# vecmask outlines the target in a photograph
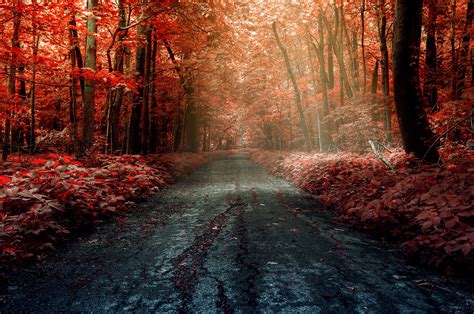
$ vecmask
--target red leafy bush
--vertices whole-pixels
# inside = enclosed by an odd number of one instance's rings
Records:
[[[0,175],[0,264],[25,259],[44,257],[47,252],[54,249],[53,244],[57,242],[72,230],[91,223],[101,217],[126,211],[133,205],[133,201],[143,198],[162,189],[175,178],[196,168],[223,153],[210,153],[206,154],[174,154],[154,155],[146,157],[125,155],[126,156],[97,156],[94,161],[95,165],[87,167],[70,156],[61,156],[53,153],[44,158],[38,158],[30,163],[30,169],[21,168],[16,172],[9,171],[7,175]]]
[[[465,158],[441,167],[431,166],[418,167],[414,159],[400,151],[385,155],[397,169],[396,173],[388,169],[375,157],[350,153],[330,154],[288,153],[263,151],[253,151],[250,157],[272,173],[285,178],[312,194],[323,204],[337,209],[340,213],[339,219],[387,237],[400,240],[405,253],[423,263],[439,267],[472,265],[474,261],[474,212],[473,208],[474,194],[474,180],[473,153],[467,153]]]

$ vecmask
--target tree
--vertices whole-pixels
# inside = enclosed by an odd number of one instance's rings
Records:
[[[85,68],[89,71],[86,75],[83,98],[83,115],[82,138],[82,150],[83,152],[91,146],[93,142],[94,131],[95,127],[95,119],[94,115],[95,111],[95,80],[94,76],[96,68],[97,58],[97,42],[95,36],[97,32],[97,21],[96,12],[98,4],[98,0],[87,0],[87,9],[91,11],[87,21],[87,30],[85,52]]]
[[[13,32],[11,40],[11,53],[10,62],[8,70],[8,95],[12,103],[16,103],[16,91],[15,84],[16,80],[17,64],[17,60],[19,52],[20,47],[20,43],[19,39],[20,35],[20,27],[21,19],[20,6],[23,2],[20,0],[16,0],[14,4],[13,21]],[[10,150],[11,140],[11,110],[7,108],[6,112],[5,125],[5,129],[2,148],[2,160],[6,161]]]
[[[460,99],[464,91],[465,87],[465,81],[467,69],[468,60],[468,55],[470,47],[472,28],[474,13],[474,0],[467,0],[467,7],[466,17],[463,34],[461,47],[460,48],[457,66],[456,79],[456,87],[454,95],[455,99]]]
[[[272,28],[276,42],[284,58],[285,63],[293,88],[295,95],[295,100],[300,119],[300,123],[303,133],[307,150],[312,150],[312,145],[308,130],[305,119],[305,117],[302,106],[301,95],[293,70],[290,63],[288,53],[282,43],[278,34],[276,26],[276,22],[272,22]]]
[[[435,162],[439,159],[437,151],[431,147],[433,141],[432,134],[428,126],[428,122],[424,111],[419,78],[419,62],[421,33],[422,11],[422,0],[397,0],[395,12],[395,17],[393,47],[393,64],[394,96],[398,117],[399,125],[405,151],[409,153],[413,153],[417,158],[425,158],[426,161]]]

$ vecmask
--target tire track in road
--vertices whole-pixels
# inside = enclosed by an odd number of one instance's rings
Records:
[[[244,210],[246,205],[240,202],[231,203],[225,211],[213,218],[207,225],[203,227],[203,233],[197,234],[192,244],[174,259],[173,263],[175,270],[174,279],[174,283],[181,295],[181,311],[189,311],[189,305],[192,300],[194,289],[199,276],[207,274],[207,270],[203,266],[209,250],[220,233],[227,225],[230,217]]]

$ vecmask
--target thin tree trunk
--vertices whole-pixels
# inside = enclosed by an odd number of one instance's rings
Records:
[[[366,94],[367,80],[367,66],[366,62],[365,41],[365,16],[366,4],[366,0],[362,0],[361,17],[361,52],[362,56],[363,72],[363,92],[364,96]]]
[[[94,135],[95,125],[94,117],[95,111],[95,80],[88,77],[85,80],[83,99],[83,114],[82,137],[82,154],[92,145]],[[97,47],[95,36],[97,32],[97,19],[95,15],[98,4],[98,0],[88,0],[87,5],[88,10],[94,11],[87,19],[86,51],[85,56],[85,67],[91,71],[89,74],[94,73],[96,69]]]
[[[473,21],[474,11],[474,0],[468,0],[468,5],[462,41],[459,53],[458,64],[456,75],[456,81],[457,85],[456,88],[455,99],[460,99],[464,91],[465,87],[465,81],[467,69],[468,61],[468,57],[470,46],[471,34]]]
[[[130,115],[129,129],[127,145],[127,153],[133,154],[137,154],[141,153],[142,149],[141,141],[142,139],[140,131],[140,124],[144,101],[144,94],[145,88],[144,83],[145,71],[146,49],[146,35],[148,26],[144,25],[140,25],[138,29],[138,34],[141,39],[141,43],[137,46],[136,51],[135,73],[136,73],[135,81],[137,82],[137,93],[134,95],[133,100],[132,109]]]
[[[292,68],[290,63],[288,54],[279,37],[276,26],[276,22],[272,22],[272,28],[276,42],[284,58],[286,67],[291,81],[294,89],[296,105],[299,113],[300,118],[300,122],[304,137],[306,147],[309,152],[312,148],[311,141],[305,119],[302,104],[301,98],[301,94]]]
[[[316,99],[317,97],[317,92],[316,77],[315,73],[313,60],[311,52],[310,39],[309,34],[307,28],[306,31],[307,35],[306,37],[307,49],[308,53],[308,57],[310,65],[312,83],[313,91],[312,95],[313,97],[313,101],[316,111],[316,120],[317,132],[318,136],[317,139],[318,147],[320,152],[323,151],[324,144],[322,141],[320,122],[320,115],[319,111],[320,111],[319,105]]]
[[[149,152],[153,154],[157,152],[158,136],[158,104],[156,94],[156,84],[157,74],[156,63],[158,48],[158,40],[157,35],[155,30],[153,41],[151,61],[151,77],[150,81],[151,85],[150,92],[150,129],[149,148]]]
[[[17,66],[17,57],[14,51],[12,51],[10,63],[8,73],[8,94],[12,101],[14,101],[16,92],[15,87],[16,76]],[[22,0],[15,2],[16,6],[14,11],[13,22],[13,33],[11,38],[12,48],[20,49],[19,34],[21,19],[21,14],[18,7],[22,4]],[[2,160],[5,161],[7,160],[10,150],[11,142],[11,111],[7,109],[6,111],[5,128],[2,151]]]
[[[394,95],[401,135],[406,152],[413,153],[416,157],[421,158],[431,162],[436,162],[439,157],[435,149],[430,149],[433,139],[424,110],[419,77],[419,50],[421,38],[422,8],[422,0],[398,0],[395,11],[394,39],[393,40],[393,63]]]
[[[77,80],[72,72],[74,71],[77,65],[77,59],[76,46],[78,43],[77,36],[77,32],[74,32],[72,28],[70,28],[69,31],[70,56],[71,69],[70,80],[70,90],[69,88],[70,96],[69,109],[70,119],[71,125],[73,129],[72,135],[73,145],[73,153],[77,158],[79,154],[78,148],[79,144],[78,137],[77,112],[77,107],[76,90]],[[75,25],[71,22],[75,20],[74,16],[75,12],[72,12],[71,20],[70,25]]]
[[[344,20],[342,4],[341,2],[340,13],[340,20],[338,25],[336,22],[336,28],[340,27],[339,36],[336,36],[335,40],[338,42],[339,52],[340,57],[343,61],[344,59],[344,33],[345,29],[343,20]],[[339,64],[339,91],[340,107],[344,106],[344,76],[347,76],[347,74],[342,74],[345,73],[345,65],[343,65]]]
[[[334,55],[332,46],[331,41],[329,41],[327,47],[327,57],[328,69],[327,80],[328,78],[327,84],[327,88],[332,90],[335,86],[334,67]]]
[[[451,83],[452,89],[452,98],[455,99],[457,94],[457,77],[454,73],[457,73],[458,69],[457,61],[456,40],[456,18],[457,2],[456,0],[452,0],[451,7],[451,21],[452,19],[451,28],[451,36],[450,40],[451,48],[451,73],[453,73]]]
[[[341,52],[343,48],[338,46],[336,35],[331,28],[331,27],[326,17],[320,12],[324,21],[325,26],[328,31],[330,41],[339,66],[343,80],[347,96],[352,99],[353,95],[352,89],[348,78],[347,73],[344,62],[343,56]]]
[[[379,34],[381,56],[382,80],[383,101],[383,105],[385,109],[384,118],[384,129],[387,136],[388,141],[391,141],[391,132],[392,128],[391,123],[391,109],[389,99],[390,92],[389,81],[389,55],[387,43],[387,26],[386,5],[385,0],[378,0],[378,12],[379,16],[377,22]]]
[[[34,43],[33,54],[32,78],[30,95],[31,94],[30,104],[31,106],[31,121],[29,138],[29,152],[32,153],[35,151],[36,141],[35,135],[36,127],[36,85],[37,65],[37,61],[36,61],[38,53],[40,39],[39,35],[36,35],[36,30],[35,28],[33,39]]]
[[[145,57],[144,80],[143,111],[143,115],[142,124],[143,128],[142,133],[142,152],[145,156],[148,152],[149,144],[149,134],[150,118],[149,114],[150,110],[150,86],[152,55],[152,50],[153,46],[152,39],[152,30],[150,26],[146,32],[146,50]]]

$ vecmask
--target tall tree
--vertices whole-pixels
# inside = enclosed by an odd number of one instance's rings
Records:
[[[470,44],[472,31],[472,27],[474,14],[474,0],[467,0],[467,7],[466,18],[463,33],[462,41],[459,53],[456,76],[456,80],[455,99],[460,99],[464,91],[465,87],[465,81],[467,69],[468,61],[468,56],[470,48]]]
[[[293,70],[291,66],[289,57],[287,52],[280,39],[276,26],[276,22],[272,22],[272,27],[273,33],[278,46],[284,58],[285,63],[288,73],[290,79],[292,84],[295,95],[296,104],[300,119],[300,123],[302,130],[307,150],[312,150],[312,144],[309,133],[306,123],[303,109],[302,105],[301,94]]]
[[[20,34],[21,12],[20,6],[22,5],[22,0],[16,0],[14,4],[13,19],[13,31],[11,39],[11,53],[10,62],[8,70],[8,95],[11,99],[10,101],[14,103],[16,102],[16,91],[15,84],[16,80],[17,64],[18,55],[20,47],[20,40],[19,42]],[[7,160],[10,151],[11,141],[11,109],[6,110],[5,128],[2,149],[2,160]]]
[[[83,108],[82,143],[82,148],[83,152],[92,145],[95,126],[94,116],[95,112],[95,85],[94,74],[96,69],[97,49],[97,44],[95,36],[97,32],[97,21],[96,12],[98,4],[98,0],[87,0],[87,9],[91,11],[91,13],[88,17],[87,22],[87,30],[85,52],[85,67],[89,71],[86,75],[83,98]]]
[[[432,148],[433,139],[424,110],[419,77],[419,62],[421,34],[422,12],[422,0],[397,0],[395,14],[393,48],[393,67],[394,95],[400,130],[405,150],[409,153],[414,153],[415,157],[422,158],[431,162],[436,162],[439,156],[436,150]]]
[[[378,6],[377,11],[378,15],[377,22],[380,45],[381,59],[380,61],[382,78],[382,91],[384,96],[383,100],[383,104],[385,109],[384,116],[384,128],[389,140],[391,140],[391,134],[392,130],[391,123],[391,109],[389,99],[390,92],[389,75],[389,54],[387,42],[387,37],[388,33],[387,28],[387,17],[386,0],[378,0]]]

